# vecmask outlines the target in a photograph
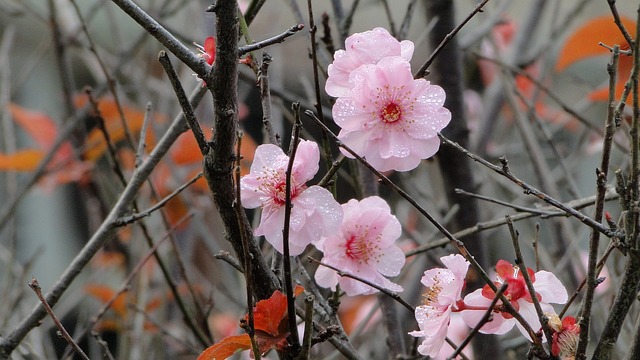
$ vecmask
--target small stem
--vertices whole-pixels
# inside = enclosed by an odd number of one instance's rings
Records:
[[[139,167],[142,163],[144,155],[144,151],[146,147],[146,136],[151,117],[151,102],[148,102],[145,109],[145,113],[142,126],[140,133],[139,139],[138,146],[135,156],[135,168]]]
[[[314,312],[314,307],[315,295],[308,295],[305,299],[305,323],[303,339],[302,346],[301,350],[299,354],[296,358],[299,360],[307,360],[309,357],[309,352],[311,347],[312,341],[313,316]]]
[[[294,354],[300,350],[300,344],[297,329],[295,309],[295,296],[293,292],[293,287],[291,269],[291,258],[289,248],[290,222],[292,206],[291,200],[291,178],[296,154],[299,141],[299,136],[302,124],[300,117],[300,105],[297,103],[292,104],[295,120],[293,128],[292,140],[290,146],[289,160],[286,171],[285,190],[285,207],[283,237],[283,261],[285,284],[287,299],[288,318],[291,341],[291,345],[293,349]]]
[[[242,231],[240,234],[243,251],[243,258],[244,262],[243,267],[246,280],[247,312],[247,325],[245,329],[250,338],[255,359],[259,360],[261,355],[255,337],[254,312],[253,313],[254,303],[254,299],[252,287],[253,279],[251,268],[251,256],[249,252],[249,244],[245,235]],[[243,210],[241,200],[241,167],[240,163],[241,159],[241,150],[242,132],[238,131],[237,135],[236,152],[235,183],[236,199],[234,209],[236,212],[240,228],[244,227],[242,213]]]
[[[202,155],[206,155],[210,150],[203,132],[198,123],[193,109],[177,75],[169,58],[165,51],[163,50],[159,52],[158,59],[167,74],[184,114],[187,124],[192,132]]]
[[[478,4],[470,14],[457,26],[448,34],[445,37],[418,71],[414,76],[415,79],[422,78],[427,75],[428,69],[437,56],[442,50],[461,29],[478,13],[483,11],[482,8],[489,0],[484,0]]]
[[[312,4],[312,0],[307,0],[309,19],[309,30],[311,45],[311,56],[313,67],[313,75],[315,95],[315,99],[314,106],[319,117],[323,123],[325,123],[322,104],[320,84],[318,70],[319,65],[317,55],[317,49],[316,36],[317,28],[315,24]],[[331,167],[331,151],[329,141],[329,137],[326,131],[322,131],[322,148],[327,170]]]
[[[463,341],[455,350],[453,354],[451,354],[449,358],[454,359],[459,355],[461,355],[465,347],[469,344],[471,340],[487,322],[491,319],[493,312],[494,307],[496,306],[497,302],[502,296],[504,292],[508,287],[508,283],[503,283],[496,293],[496,295],[493,299],[482,318],[481,318],[479,322],[469,333]],[[470,307],[465,307],[465,309],[473,309]]]
[[[344,277],[350,278],[363,283],[376,289],[382,293],[392,298],[413,313],[415,310],[413,306],[412,306],[399,296],[398,294],[378,285],[373,283],[370,281],[352,274],[343,271],[331,265],[322,262],[309,256],[308,260],[312,261],[322,266],[326,267],[335,271],[339,276]]]
[[[263,40],[259,42],[254,43],[242,46],[238,50],[239,56],[243,56],[245,54],[249,52],[255,51],[274,44],[281,43],[285,41],[285,39],[295,34],[300,30],[304,29],[304,24],[298,24],[293,26],[286,31],[278,35],[268,39]]]
[[[42,294],[40,286],[36,278],[32,278],[32,280],[28,283],[29,287],[33,290],[40,301],[44,307],[46,311],[50,316],[58,329],[64,338],[74,349],[79,356],[84,359],[89,360],[88,356],[84,352],[68,333],[64,327],[60,322],[56,316],[46,300]]]
[[[544,333],[548,341],[551,341],[552,337],[552,331],[548,323],[548,317],[544,314],[537,296],[535,289],[524,260],[519,243],[519,236],[513,225],[511,220],[507,215],[507,223],[511,236],[516,258],[516,264],[520,269],[520,273],[522,274],[533,304],[541,324]]]
[[[262,117],[264,136],[265,140],[272,144],[279,145],[273,130],[271,122],[272,111],[271,110],[271,97],[269,84],[268,69],[273,58],[268,53],[264,52],[262,58],[262,62],[259,69],[258,78],[263,117]]]

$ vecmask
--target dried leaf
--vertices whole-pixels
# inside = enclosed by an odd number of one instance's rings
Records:
[[[282,335],[279,328],[282,321],[287,318],[287,302],[286,295],[281,292],[276,290],[269,299],[258,301],[254,309],[254,326],[256,330],[263,331],[273,336],[277,336]],[[296,285],[294,292],[295,297],[304,291],[301,285]]]
[[[96,284],[90,284],[84,287],[85,292],[102,302],[104,304],[106,304],[112,300],[116,295],[116,291],[107,286]],[[110,308],[123,319],[126,317],[127,310],[126,303],[126,293],[120,293],[112,304]]]
[[[222,360],[229,357],[239,350],[246,350],[251,348],[251,342],[248,334],[244,334],[240,335],[230,336],[223,339],[218,343],[206,349],[198,356],[197,360]]]

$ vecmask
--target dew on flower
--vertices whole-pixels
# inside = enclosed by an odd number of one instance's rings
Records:
[[[393,291],[402,291],[402,287],[388,280],[384,275],[391,276],[397,275],[404,264],[405,260],[402,250],[394,243],[401,233],[401,227],[399,221],[390,213],[390,209],[384,200],[376,196],[372,196],[359,201],[353,199],[343,205],[344,219],[340,229],[336,235],[323,238],[320,242],[315,244],[324,254],[322,262],[338,268],[344,272],[355,274],[377,285]],[[321,286],[335,289],[338,284],[347,295],[370,294],[376,292],[375,288],[360,283],[353,279],[338,276],[334,270],[322,266],[316,271],[315,280]]]

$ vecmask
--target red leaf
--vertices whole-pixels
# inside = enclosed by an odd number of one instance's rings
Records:
[[[244,334],[240,335],[230,336],[223,339],[218,343],[206,349],[198,356],[197,360],[222,360],[229,357],[239,350],[246,350],[251,348],[251,342],[248,334]]]
[[[556,65],[556,70],[561,71],[576,62],[592,56],[601,55],[610,53],[608,49],[599,45],[599,41],[610,46],[618,43],[623,48],[629,48],[627,42],[614,22],[611,15],[606,15],[592,19],[576,30],[567,40],[559,55]],[[621,16],[621,21],[629,33],[635,33],[636,24],[634,20],[627,17]]]
[[[263,331],[273,336],[277,336],[279,333],[278,329],[281,321],[282,321],[286,314],[287,308],[287,303],[286,296],[281,292],[276,290],[269,299],[258,301],[254,309],[254,329]]]
[[[287,302],[286,295],[281,292],[276,290],[269,299],[258,301],[254,309],[254,326],[256,330],[263,331],[275,337],[281,335],[279,329],[280,324],[287,316]],[[305,291],[300,285],[296,285],[294,292],[294,297]]]

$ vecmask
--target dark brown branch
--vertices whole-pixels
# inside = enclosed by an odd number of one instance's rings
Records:
[[[251,269],[244,269],[252,272],[254,279],[252,286],[258,299],[267,299],[279,287],[278,280],[268,266],[253,237],[253,232],[244,212],[240,215],[243,219],[239,220],[236,212],[227,210],[233,208],[236,201],[233,173],[235,162],[235,154],[236,132],[238,128],[238,102],[237,95],[238,61],[237,45],[239,30],[236,1],[218,1],[214,8],[216,15],[216,59],[214,63],[213,76],[204,77],[207,87],[213,95],[215,113],[213,137],[210,143],[210,149],[203,161],[204,172],[216,206],[219,211],[226,231],[226,235],[241,263],[244,264],[242,238],[247,239],[251,260]],[[242,228],[237,224],[243,224]]]

